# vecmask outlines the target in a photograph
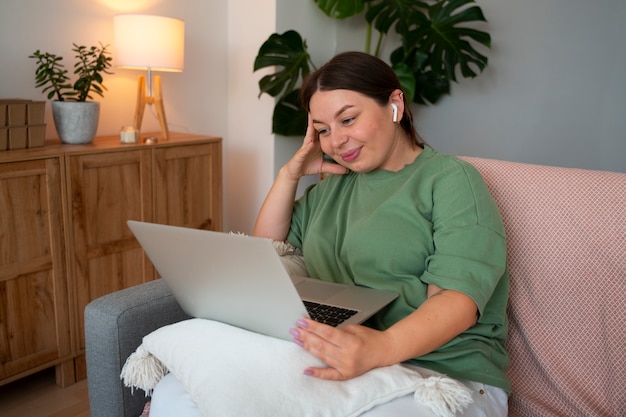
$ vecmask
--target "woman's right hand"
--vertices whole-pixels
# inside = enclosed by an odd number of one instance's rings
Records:
[[[307,175],[332,174],[346,174],[348,169],[338,164],[324,160],[323,153],[317,132],[313,126],[311,115],[309,113],[307,130],[301,147],[288,162],[284,167],[286,175],[292,180],[297,181],[301,177]]]
[[[347,168],[332,162],[324,161],[322,151],[317,132],[313,127],[311,115],[309,115],[308,127],[301,147],[287,163],[282,167],[271,188],[259,212],[252,235],[282,241],[286,239],[291,223],[291,217],[299,179],[304,175],[335,174],[344,174],[348,172]]]

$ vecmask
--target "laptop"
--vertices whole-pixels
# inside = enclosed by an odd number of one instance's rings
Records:
[[[339,328],[351,323],[361,323],[386,306],[397,297],[397,293],[323,281],[316,279],[289,275],[271,241],[263,238],[135,221],[128,221],[128,225],[145,251],[148,257],[167,284],[183,310],[192,317],[214,320],[280,339],[292,340],[289,331],[300,317],[311,317],[324,323],[305,307],[305,302],[313,310],[316,304],[327,305],[343,313],[341,323],[328,322]]]

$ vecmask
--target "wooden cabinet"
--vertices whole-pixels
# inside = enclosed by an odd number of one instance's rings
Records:
[[[153,221],[151,158],[153,150],[139,149],[99,152],[70,155],[66,158],[66,165],[70,203],[70,225],[73,235],[70,256],[70,266],[74,280],[73,285],[75,292],[78,322],[78,347],[81,352],[85,347],[83,313],[85,306],[92,300],[106,294],[153,279],[154,274],[142,255],[141,250],[126,224],[127,219]],[[81,377],[84,372],[84,363],[78,362],[77,377]]]
[[[221,177],[212,174],[217,171],[221,171],[221,155],[212,144],[192,145],[155,149],[154,189],[155,191],[154,218],[157,223],[210,230],[220,230],[222,221],[221,201],[217,206],[214,196],[222,194]]]
[[[72,368],[73,345],[71,336],[70,295],[66,270],[63,219],[63,201],[60,159],[52,157],[38,160],[0,164],[0,381],[22,373],[26,370],[40,370],[51,365],[57,365],[57,381],[62,385],[73,379]]]
[[[93,299],[108,293],[154,279],[157,274],[125,223],[130,219],[212,230],[222,230],[222,210],[221,138],[196,135],[173,134],[169,141],[151,145],[121,145],[118,137],[97,138],[91,145],[66,145],[50,143],[43,148],[0,153],[0,385],[50,366],[57,366],[57,383],[67,385],[85,376],[83,316],[84,307]]]

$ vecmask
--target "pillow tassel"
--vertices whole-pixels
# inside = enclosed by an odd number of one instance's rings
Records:
[[[447,377],[432,376],[423,379],[417,383],[414,398],[416,402],[426,405],[437,415],[441,417],[453,417],[458,414],[468,405],[473,402],[470,390],[459,382]]]
[[[146,396],[150,396],[157,383],[169,372],[163,363],[154,356],[141,344],[131,356],[130,354],[123,367],[119,378],[123,380],[125,386],[130,388],[133,394],[134,388],[138,388],[144,391]]]

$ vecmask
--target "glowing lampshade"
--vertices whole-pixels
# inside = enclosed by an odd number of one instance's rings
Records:
[[[155,104],[163,137],[167,140],[169,136],[164,110],[160,76],[154,76],[154,94],[153,96],[151,71],[181,72],[184,67],[184,22],[179,19],[153,15],[129,14],[114,16],[114,60],[117,67],[129,69],[148,70],[148,91],[147,95],[143,76],[139,77],[137,104],[135,114],[135,129],[141,130],[144,109],[146,104],[150,105]]]

